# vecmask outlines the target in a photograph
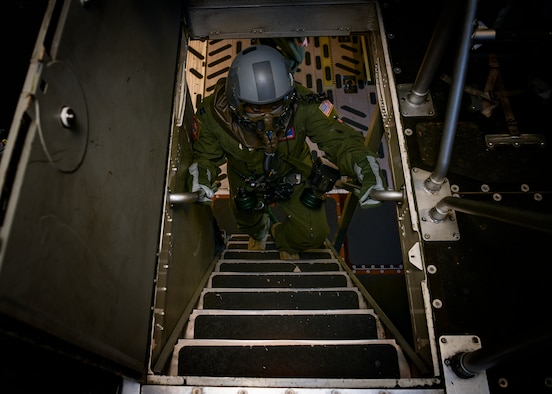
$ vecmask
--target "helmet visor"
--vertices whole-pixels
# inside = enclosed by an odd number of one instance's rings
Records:
[[[243,110],[244,116],[251,120],[257,120],[268,114],[274,116],[278,116],[282,114],[286,109],[284,99],[283,99],[276,102],[267,104],[253,104],[243,103]]]

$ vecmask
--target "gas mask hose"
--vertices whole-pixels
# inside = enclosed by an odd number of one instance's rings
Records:
[[[278,157],[275,152],[270,152],[270,153],[265,151],[264,154],[263,167],[264,173],[269,179],[276,175],[277,173],[278,161]]]

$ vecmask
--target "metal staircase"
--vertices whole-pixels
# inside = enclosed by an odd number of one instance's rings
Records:
[[[255,378],[271,379],[321,380],[328,379],[397,379],[410,377],[410,372],[402,352],[395,340],[385,338],[385,331],[378,317],[370,307],[343,267],[340,258],[330,248],[311,250],[300,253],[300,261],[282,261],[270,238],[265,251],[247,251],[247,235],[238,234],[230,237],[188,321],[184,337],[177,342],[174,350],[170,375],[184,377],[189,384],[213,384],[213,379],[244,378]]]

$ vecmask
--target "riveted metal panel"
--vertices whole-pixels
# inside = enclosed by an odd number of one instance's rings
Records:
[[[231,38],[273,37],[314,36],[341,36],[355,33],[372,31],[376,29],[377,18],[374,3],[363,1],[304,1],[300,2],[284,1],[241,2],[209,1],[193,1],[188,3],[188,24],[191,29],[193,38],[203,38],[207,37],[212,39]]]

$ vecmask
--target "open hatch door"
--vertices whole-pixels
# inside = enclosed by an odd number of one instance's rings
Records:
[[[150,2],[123,0],[115,2],[66,0],[48,3],[0,166],[0,329],[23,336],[31,333],[57,341],[76,351],[78,358],[96,357],[142,376],[146,373],[150,349],[153,298],[163,211],[175,81],[181,32],[181,1]]]

